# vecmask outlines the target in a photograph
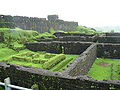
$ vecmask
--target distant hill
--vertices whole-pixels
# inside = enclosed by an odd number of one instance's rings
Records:
[[[100,27],[93,27],[97,30],[96,31],[109,32],[112,30],[114,30],[116,32],[120,32],[120,26],[104,26]]]

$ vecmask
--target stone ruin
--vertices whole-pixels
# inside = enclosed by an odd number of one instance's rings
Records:
[[[5,28],[3,27],[10,28],[14,28],[16,27],[21,28],[27,30],[35,30],[41,33],[46,32],[48,32],[51,27],[55,29],[56,30],[65,30],[63,31],[72,30],[76,30],[74,29],[78,26],[78,22],[68,21],[60,20],[58,17],[58,15],[48,15],[48,20],[45,18],[30,17],[20,16],[16,16],[4,15],[0,15],[0,28]]]
[[[113,42],[114,43],[108,42],[113,40],[113,38],[116,39],[115,35],[118,35],[119,38],[120,34],[120,33],[108,33],[100,35],[95,35],[77,34],[72,34],[72,33],[68,35],[68,36],[74,38],[73,36],[90,37],[96,38],[96,41],[92,41],[92,40],[88,42],[88,41],[87,37],[85,42],[85,39],[84,42],[79,39],[71,39],[75,41],[67,40],[69,39],[61,41],[59,40],[53,41],[44,41],[32,43],[26,43],[26,48],[27,48],[33,51],[46,51],[52,53],[57,53],[72,54],[76,54],[80,55],[80,56],[76,58],[73,62],[69,64],[67,68],[62,71],[51,71],[39,68],[32,67],[19,65],[15,65],[2,62],[0,62],[0,80],[4,81],[3,80],[7,77],[10,77],[11,79],[12,84],[19,85],[21,86],[30,88],[33,85],[37,84],[39,88],[39,90],[82,90],[119,90],[120,88],[120,81],[118,80],[97,80],[87,76],[86,75],[90,69],[97,57],[108,58],[116,58],[120,59],[120,45],[117,41],[117,44],[114,40]],[[112,39],[106,39],[106,43],[100,39],[105,37],[112,37]],[[64,37],[62,32],[61,36],[59,33],[59,37]],[[67,35],[67,34],[65,35],[66,37]],[[115,49],[115,53],[114,51]]]

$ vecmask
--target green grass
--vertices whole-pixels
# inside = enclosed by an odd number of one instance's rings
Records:
[[[13,29],[7,28],[0,28],[0,32],[3,32],[4,33],[4,37],[6,44],[10,44],[14,42],[16,42],[20,44],[22,43],[22,44],[26,42],[33,42],[34,40],[32,39],[41,38],[39,37],[50,38],[55,38],[55,36],[50,33],[46,32],[42,33],[38,33],[37,31],[33,30],[25,30],[18,28]]]
[[[38,33],[37,31],[29,30],[23,30],[19,28],[12,29],[8,28],[0,28],[0,32],[3,32],[4,33],[4,37],[5,41],[2,43],[0,43],[0,61],[8,62],[8,63],[20,65],[30,66],[34,67],[41,68],[49,69],[53,67],[58,68],[58,67],[60,68],[56,70],[62,70],[68,67],[66,66],[71,63],[77,56],[80,56],[78,55],[70,55],[60,54],[56,54],[43,52],[39,51],[41,52],[34,52],[27,49],[25,49],[23,44],[26,42],[34,42],[33,38],[34,39],[39,37],[50,38],[55,38],[55,36],[50,33],[47,32],[43,33]],[[47,68],[47,66],[48,66],[51,65],[50,68]],[[63,64],[59,64],[60,62]],[[67,60],[71,59],[70,60],[70,61]],[[47,65],[44,64],[47,63]],[[62,61],[63,61],[65,62],[61,62]],[[52,30],[51,32],[53,32]]]
[[[8,58],[13,55],[16,54],[17,54],[17,52],[11,49],[7,48],[0,48],[0,61],[4,60],[4,59]]]
[[[41,33],[35,38],[42,38],[40,37],[47,38],[55,38],[55,37],[52,33],[44,32],[45,33]]]
[[[67,66],[75,60],[79,55],[66,54],[65,55],[67,59],[68,59],[72,58],[73,59],[69,61],[71,62],[69,62],[64,66],[60,69],[58,70],[60,71],[66,68],[67,68]]]
[[[117,70],[118,65],[120,65],[120,59],[111,59],[97,58],[92,67],[88,73],[88,76],[92,76],[91,77],[99,80],[108,79],[112,79],[116,80],[120,79],[118,76],[119,76],[119,74],[115,72],[119,72]],[[105,63],[108,65],[101,65],[101,63]],[[115,78],[110,78],[113,77]]]
[[[78,55],[71,55],[59,54],[47,53],[44,51],[34,52],[27,49],[21,50],[18,52],[14,50],[7,48],[1,48],[0,51],[0,61],[9,62],[7,63],[21,65],[36,67],[39,68],[51,69],[46,67],[50,65],[49,62],[51,62],[50,60],[53,60],[52,64],[53,63],[54,65],[51,64],[52,67],[51,68],[54,66],[55,67],[57,67],[57,63],[58,65],[60,61],[61,63],[61,60],[59,61],[56,60],[56,56],[58,59],[68,60],[67,59],[72,58],[72,59],[71,61],[66,63],[59,69],[57,70],[62,70],[68,67],[66,66],[73,61],[77,56],[80,56]],[[44,63],[48,63],[48,65],[46,66],[44,66]],[[62,57],[66,57],[66,59],[64,58],[61,58]]]
[[[58,71],[62,69],[63,69],[63,67],[67,65],[69,62],[73,60],[73,58],[67,58],[69,59],[65,59],[63,60],[59,63],[50,69],[50,70],[54,71]]]
[[[52,28],[49,29],[49,33],[53,34],[53,33],[57,32],[70,33],[79,33],[92,34],[99,33],[94,30],[94,29],[83,26],[77,26],[75,30],[64,31],[62,30],[55,30]]]

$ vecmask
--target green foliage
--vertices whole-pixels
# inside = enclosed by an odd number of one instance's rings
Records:
[[[57,55],[54,54],[46,53],[44,57],[44,58],[49,59]]]
[[[68,64],[72,59],[73,61],[73,58],[69,58],[67,59],[66,59],[62,61],[55,66],[51,69],[50,70],[54,71],[58,71],[63,67]]]
[[[8,63],[20,65],[32,66],[33,67],[43,68],[44,63],[45,63],[49,62],[47,61],[52,62],[51,68],[55,65],[57,65],[59,63],[61,62],[59,61],[66,60],[69,58],[74,58],[74,59],[70,61],[70,62],[66,64],[64,64],[64,65],[61,69],[59,68],[61,70],[64,68],[66,68],[68,64],[73,61],[78,55],[69,55],[59,54],[47,53],[43,51],[35,52],[31,51],[27,49],[21,50],[18,52],[15,51],[15,50],[8,48],[0,48],[0,61],[8,62]],[[48,69],[47,67],[46,69]],[[54,61],[51,61],[52,60]]]
[[[27,30],[23,30],[19,28],[12,29],[8,28],[0,28],[0,32],[3,32],[4,33],[4,37],[5,41],[2,43],[0,43],[0,61],[8,62],[8,63],[12,64],[23,65],[35,67],[49,69],[56,65],[67,57],[68,58],[70,58],[76,56],[74,55],[69,55],[69,57],[68,56],[68,55],[61,54],[57,54],[47,53],[44,51],[34,52],[24,48],[24,47],[23,43],[27,42],[31,42],[35,41],[33,39],[40,37],[49,38],[55,38],[55,36],[50,33],[46,32],[44,33],[40,33],[40,35],[37,31]],[[64,65],[61,70],[62,70],[62,69],[67,67],[67,64],[64,64]],[[69,64],[71,61],[68,63]],[[49,63],[50,61],[50,65]]]
[[[54,32],[60,32],[67,33],[69,32],[61,30],[57,30]]]
[[[66,58],[67,57],[63,54],[60,54],[52,58],[48,61],[43,64],[43,68],[46,69],[50,69],[57,64]]]
[[[35,90],[39,90],[38,84],[33,84],[31,88]]]
[[[96,31],[92,29],[82,26],[77,26],[76,29],[79,33],[83,33],[92,34],[96,33]]]
[[[10,45],[14,43],[12,42],[16,42],[20,44],[24,44],[22,43],[33,41],[34,37],[35,39],[37,35],[38,36],[40,34],[36,31],[28,30],[22,30],[18,28],[14,29],[4,28],[0,28],[0,32],[3,32],[4,33],[4,37],[5,41],[4,43],[8,45]]]
[[[6,59],[4,58],[8,58],[12,55],[17,54],[17,52],[11,49],[7,48],[0,48],[0,61]]]
[[[42,33],[40,33],[39,36],[35,37],[38,38],[55,38],[55,36],[50,33],[46,32]]]
[[[29,52],[22,53],[15,55],[14,55],[9,59],[4,61],[9,62],[13,61],[11,60],[16,61],[29,62],[37,64],[42,64],[48,61],[47,59],[41,58],[39,57],[43,57],[38,53],[34,53],[36,52],[29,51]]]
[[[54,28],[51,27],[48,32],[52,34],[56,33],[55,32]]]
[[[96,32],[96,30],[92,28],[90,28],[83,26],[77,26],[75,30],[65,31],[61,30],[57,30],[54,32],[58,32],[69,33],[80,33],[93,34],[98,33],[100,32]]]
[[[114,30],[109,31],[112,33],[113,33],[116,31]]]

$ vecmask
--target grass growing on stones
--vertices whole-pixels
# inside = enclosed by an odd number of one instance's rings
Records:
[[[116,80],[120,80],[120,59],[111,59],[97,58],[89,72],[88,71],[88,76],[92,76],[90,77],[100,80],[107,79]]]

